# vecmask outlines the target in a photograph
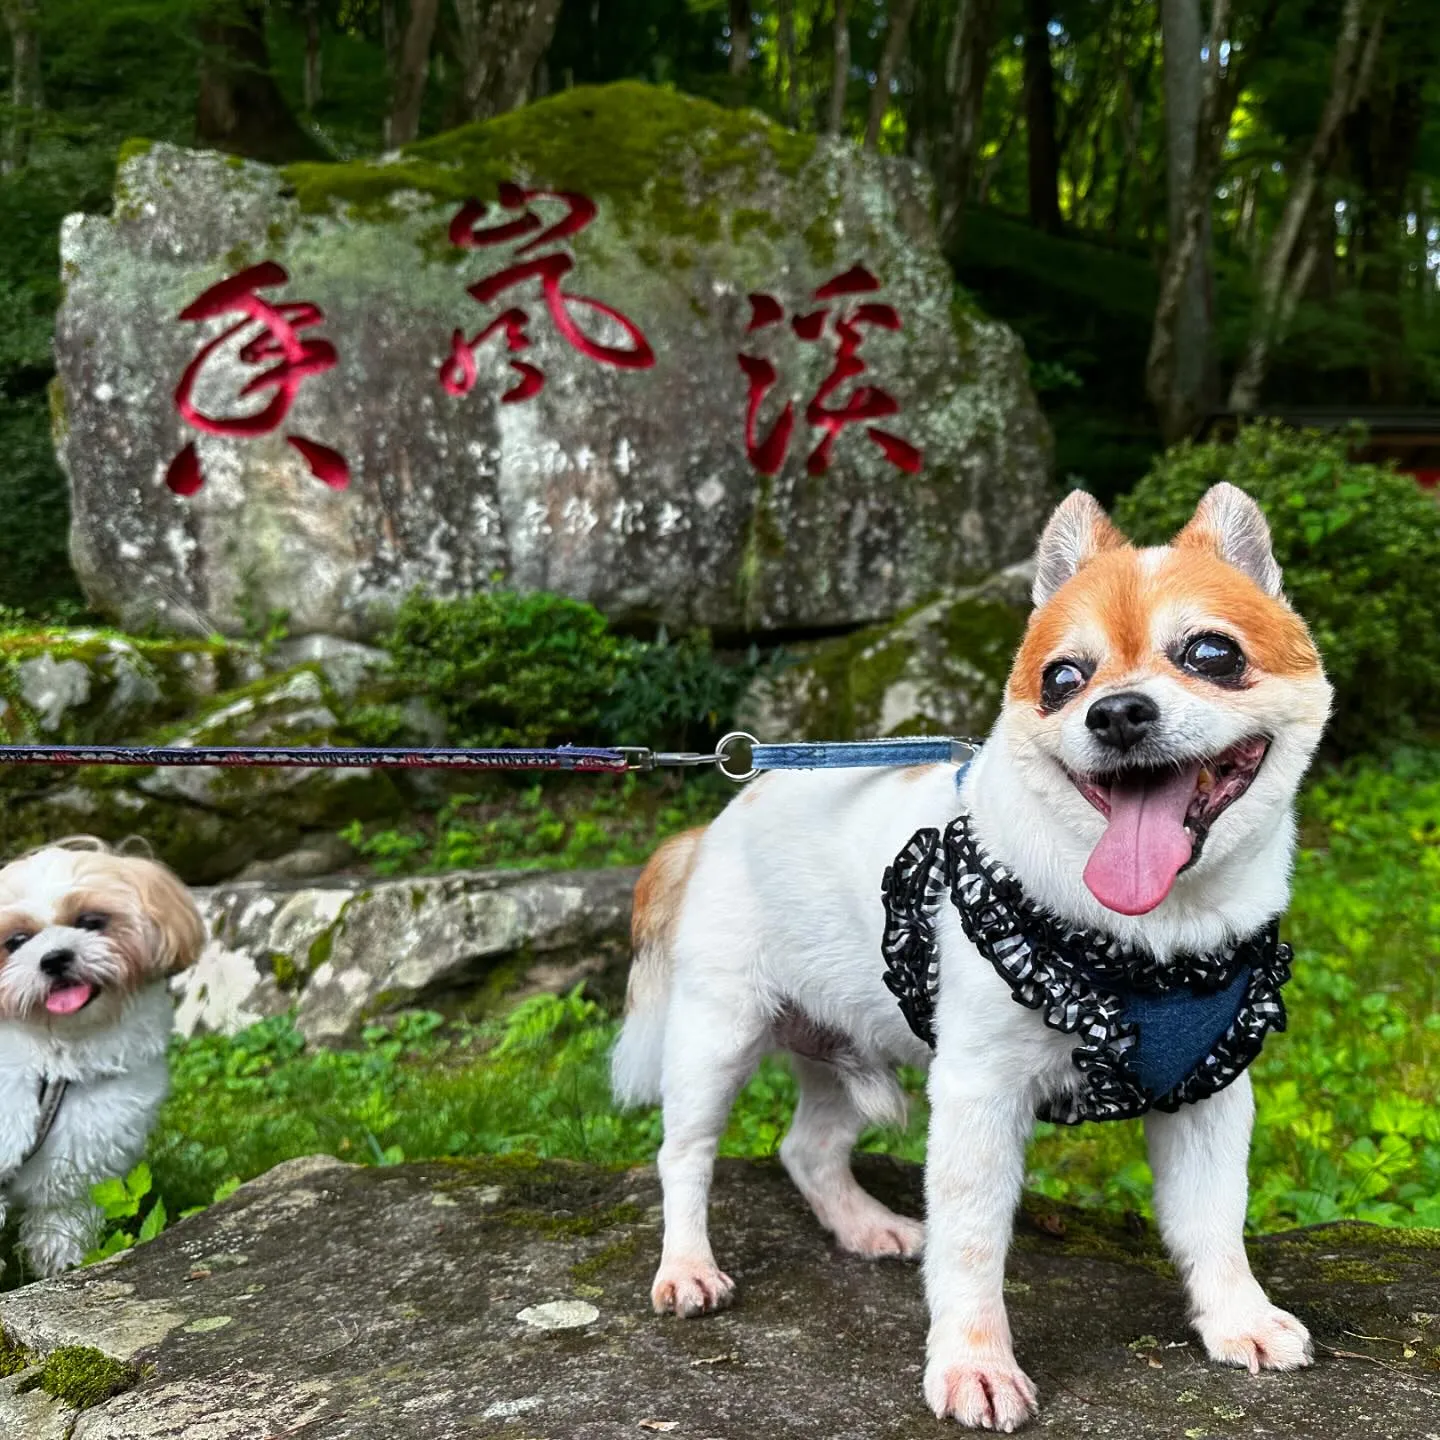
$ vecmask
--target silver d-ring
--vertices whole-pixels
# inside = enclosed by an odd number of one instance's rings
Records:
[[[743,773],[733,772],[726,767],[729,759],[729,747],[733,744],[746,743],[753,748],[759,744],[758,738],[744,731],[735,731],[727,734],[720,739],[716,746],[716,764],[719,771],[725,778],[736,783],[741,783],[751,780],[761,772],[753,766]]]

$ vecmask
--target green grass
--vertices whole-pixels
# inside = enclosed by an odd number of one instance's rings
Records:
[[[1252,1160],[1251,1223],[1259,1231],[1346,1217],[1403,1225],[1440,1225],[1440,1114],[1432,1082],[1440,1067],[1440,751],[1428,748],[1324,772],[1309,789],[1288,934],[1297,947],[1296,977],[1287,990],[1290,1030],[1271,1038],[1254,1071],[1260,1111]],[[174,1090],[149,1149],[149,1172],[113,1198],[112,1232],[140,1238],[157,1202],[172,1216],[209,1203],[229,1185],[297,1155],[322,1151],[363,1164],[477,1155],[571,1157],[611,1166],[650,1160],[661,1137],[658,1112],[618,1113],[610,1102],[605,1064],[616,1024],[579,991],[531,998],[504,1017],[476,1025],[448,1025],[437,1015],[413,1012],[369,1029],[353,1049],[308,1049],[288,1018],[270,1019],[232,1038],[209,1036],[174,1045]],[[1139,1121],[1068,1128],[1039,1126],[1026,1182],[1043,1195],[1084,1205],[1149,1211],[1149,1178]],[[758,1157],[775,1153],[793,1110],[796,1088],[785,1064],[769,1060],[746,1089],[730,1118],[721,1153]],[[923,1159],[925,1114],[920,1075],[903,1076],[916,1101],[906,1132],[868,1131],[861,1148]],[[696,818],[661,810],[645,819],[652,831]]]
[[[405,828],[354,823],[342,832],[369,869],[380,875],[431,873],[470,868],[578,868],[642,863],[666,837],[709,821],[734,794],[734,786],[713,774],[669,774],[642,777],[632,774],[619,778],[597,775],[533,782],[521,789],[501,781],[477,793],[451,798],[432,815],[415,815]]]

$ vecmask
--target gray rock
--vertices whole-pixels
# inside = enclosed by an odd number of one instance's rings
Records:
[[[741,1285],[736,1309],[698,1322],[653,1316],[647,1292],[659,1249],[659,1191],[652,1169],[620,1173],[517,1159],[366,1169],[315,1156],[280,1166],[219,1205],[106,1264],[0,1296],[0,1322],[9,1341],[44,1355],[63,1345],[88,1345],[142,1366],[139,1384],[79,1416],[73,1440],[243,1440],[291,1434],[310,1440],[627,1439],[657,1433],[716,1440],[823,1436],[841,1440],[940,1440],[965,1433],[930,1416],[920,1395],[926,1322],[917,1266],[863,1262],[837,1254],[776,1164],[720,1163],[712,1224],[721,1262]],[[1039,1432],[1063,1440],[1319,1440],[1419,1440],[1436,1432],[1440,1234],[1344,1224],[1267,1238],[1250,1247],[1261,1282],[1310,1326],[1318,1344],[1313,1370],[1257,1376],[1207,1363],[1187,1322],[1179,1284],[1150,1241],[1088,1214],[1027,1200],[1006,1284],[1018,1351],[1041,1393]],[[915,1169],[864,1156],[861,1179],[897,1207],[920,1214],[921,1188]],[[26,1412],[0,1411],[25,1437],[69,1434],[74,1412],[31,1394]]]
[[[931,224],[931,196],[918,166],[774,128],[760,116],[629,83],[574,91],[378,160],[280,170],[162,144],[127,156],[119,170],[113,216],[70,216],[61,237],[66,296],[57,323],[57,448],[71,485],[73,561],[91,603],[130,626],[240,635],[255,618],[286,611],[291,632],[368,637],[413,586],[447,596],[499,583],[587,598],[618,619],[760,632],[854,625],[892,616],[938,590],[1026,554],[1049,497],[1050,442],[1015,334],[958,301]],[[220,280],[268,259],[291,276],[265,299],[318,304],[324,320],[304,334],[336,345],[340,363],[305,380],[282,427],[252,439],[198,433],[178,416],[173,392],[189,361],[238,316],[180,323],[178,313]],[[591,195],[599,213],[570,243],[576,265],[565,292],[616,307],[642,328],[657,362],[641,371],[597,363],[562,339],[531,280],[483,309],[465,287],[511,262],[510,248],[459,249],[446,230],[467,195],[491,203],[508,180]],[[857,423],[840,434],[828,474],[807,475],[806,458],[824,432],[805,421],[804,407],[833,366],[836,338],[806,344],[784,323],[750,335],[751,293],[771,293],[792,316],[815,308],[817,287],[862,261],[884,285],[875,298],[897,306],[903,330],[864,329],[864,381],[891,392],[903,408],[883,426],[924,451],[920,474],[902,474]],[[528,308],[531,362],[547,379],[531,399],[501,403],[516,378],[497,339],[479,347],[475,388],[456,398],[438,380],[453,330],[479,331],[505,303]],[[764,431],[789,397],[800,416],[784,468],[766,479],[746,460],[744,352],[776,363],[782,380],[760,413]],[[254,371],[238,357],[246,332],[217,351],[198,378],[195,401],[212,416],[256,411],[261,397],[235,398]],[[286,434],[332,446],[349,461],[349,489],[329,489],[310,473]],[[199,494],[181,499],[163,483],[172,457],[194,439],[207,479]],[[628,347],[620,327],[577,299],[571,309],[598,343]],[[533,254],[568,253],[558,241]]]
[[[234,878],[239,882],[265,882],[307,880],[330,875],[355,859],[354,849],[341,834],[318,834],[305,846],[268,860],[255,860],[243,867]]]
[[[971,588],[952,589],[898,619],[842,637],[788,647],[783,665],[759,675],[737,709],[737,725],[765,741],[854,739],[914,734],[984,737],[998,713],[1009,668],[1026,623],[1031,566],[1020,563]]]
[[[332,1040],[352,1033],[374,1015],[421,1003],[461,1008],[502,979],[522,993],[567,988],[578,979],[621,968],[636,868],[593,871],[484,871],[380,881],[341,878],[313,884],[238,882],[196,892],[211,938],[196,967],[176,979],[178,1031],[187,1035],[204,1028],[228,1033],[297,1005],[297,1025],[312,1040]]]
[[[352,700],[367,685],[377,680],[390,667],[390,658],[386,651],[329,635],[311,634],[283,641],[274,646],[271,655],[272,663],[282,669],[305,664],[317,665],[333,690],[344,700]]]
[[[59,731],[65,711],[85,704],[90,698],[90,672],[85,664],[77,660],[56,661],[50,654],[46,653],[19,663],[16,668],[21,697],[34,713],[40,730],[47,733]]]

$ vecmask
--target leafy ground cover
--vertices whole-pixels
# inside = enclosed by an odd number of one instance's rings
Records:
[[[1252,1161],[1251,1223],[1261,1231],[1350,1216],[1388,1224],[1440,1226],[1440,1114],[1432,1082],[1440,1061],[1440,749],[1409,749],[1321,772],[1305,797],[1303,840],[1287,933],[1297,947],[1296,977],[1287,991],[1291,1027],[1271,1040],[1254,1070],[1260,1113]],[[568,1156],[606,1165],[650,1160],[661,1136],[657,1111],[617,1113],[609,1098],[605,1063],[616,1023],[580,991],[527,999],[507,1015],[480,1024],[452,1025],[421,1011],[370,1028],[353,1049],[309,1049],[287,1018],[270,1019],[232,1038],[206,1036],[174,1047],[174,1086],[142,1173],[106,1188],[109,1251],[156,1232],[162,1224],[286,1158],[321,1150],[366,1165],[481,1153]],[[1038,1127],[1026,1177],[1030,1188],[1054,1199],[1149,1213],[1149,1179],[1139,1122],[1074,1128]],[[769,1060],[742,1094],[723,1141],[724,1155],[769,1156],[783,1137],[795,1100],[794,1084],[783,1062]],[[907,1130],[867,1132],[862,1147],[922,1159],[926,1118],[922,1076],[905,1076],[916,1103]],[[669,814],[676,827],[694,814]]]

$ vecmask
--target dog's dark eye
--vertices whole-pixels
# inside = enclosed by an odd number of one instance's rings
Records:
[[[34,936],[28,932],[19,931],[11,934],[3,941],[4,949],[10,954],[14,954],[28,942]]]
[[[102,912],[82,912],[74,922],[75,928],[91,931],[102,932],[107,928],[110,917]]]
[[[1195,637],[1186,644],[1180,658],[1181,667],[1192,674],[1217,682],[1231,682],[1239,679],[1245,671],[1246,659],[1238,644],[1227,636],[1215,633],[1206,633]]]
[[[1047,712],[1058,710],[1085,687],[1090,677],[1090,669],[1081,661],[1063,659],[1053,662],[1045,668],[1042,678],[1041,705]]]

